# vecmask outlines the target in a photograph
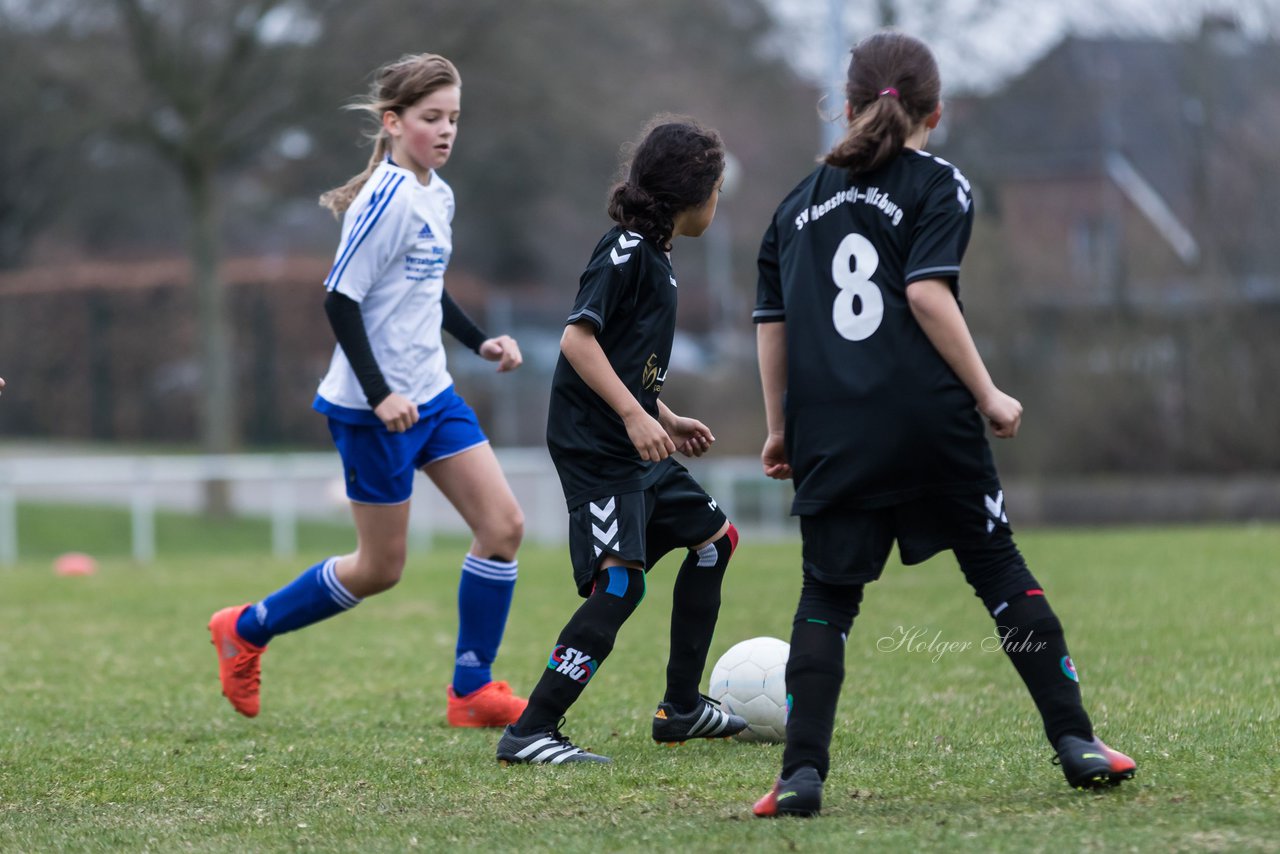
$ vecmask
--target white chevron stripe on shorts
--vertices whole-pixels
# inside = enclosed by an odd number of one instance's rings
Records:
[[[593,521],[591,527],[593,536],[599,542],[594,546],[595,556],[599,556],[605,548],[616,550],[618,546],[617,536],[619,528],[619,524],[615,514],[616,508],[616,497],[610,497],[605,503],[589,502],[589,510],[593,517],[603,525],[613,516],[612,521],[607,528],[602,528]]]

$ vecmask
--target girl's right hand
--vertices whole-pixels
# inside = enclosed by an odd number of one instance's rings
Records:
[[[413,426],[419,419],[418,408],[404,396],[394,392],[387,397],[374,409],[374,413],[383,423],[390,432],[399,433],[405,432]]]
[[[793,473],[786,456],[784,438],[782,434],[776,434],[770,433],[767,438],[761,456],[762,467],[766,476],[775,479],[783,480],[790,479]]]
[[[664,460],[677,450],[674,443],[658,421],[643,410],[639,410],[637,414],[623,418],[628,436],[643,460],[654,462]]]
[[[1001,438],[1015,438],[1019,428],[1023,409],[1020,401],[994,388],[990,394],[978,402],[978,410],[986,419],[996,437]]]

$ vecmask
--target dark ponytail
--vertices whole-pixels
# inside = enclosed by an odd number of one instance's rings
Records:
[[[636,232],[669,250],[676,216],[683,211],[700,206],[709,199],[724,169],[724,148],[718,133],[686,117],[660,115],[651,120],[620,171],[623,176],[611,189],[607,208],[609,217],[626,229]],[[623,148],[624,159],[631,145]]]
[[[846,98],[854,115],[845,136],[823,159],[826,164],[856,173],[870,172],[883,165],[900,152],[913,129],[936,109],[940,96],[940,78],[936,62],[928,47],[917,39],[897,32],[881,32],[864,39],[853,47],[846,86]]]

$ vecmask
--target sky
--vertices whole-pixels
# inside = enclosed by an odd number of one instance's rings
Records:
[[[1194,31],[1205,12],[1230,12],[1252,33],[1276,33],[1280,26],[1280,0],[897,0],[901,29],[927,41],[935,51],[943,78],[944,94],[989,91],[1026,68],[1068,34],[1172,37]],[[808,77],[822,84],[842,84],[850,44],[877,29],[875,0],[764,0],[783,24],[783,34],[777,47]],[[833,19],[842,15],[840,35],[833,39]]]

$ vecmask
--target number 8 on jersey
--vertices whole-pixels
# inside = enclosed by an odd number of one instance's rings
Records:
[[[833,321],[836,331],[844,338],[853,341],[861,341],[871,336],[880,326],[885,311],[881,290],[871,280],[879,265],[879,255],[874,245],[859,233],[850,233],[841,240],[832,259],[832,278],[839,291],[833,306]]]

